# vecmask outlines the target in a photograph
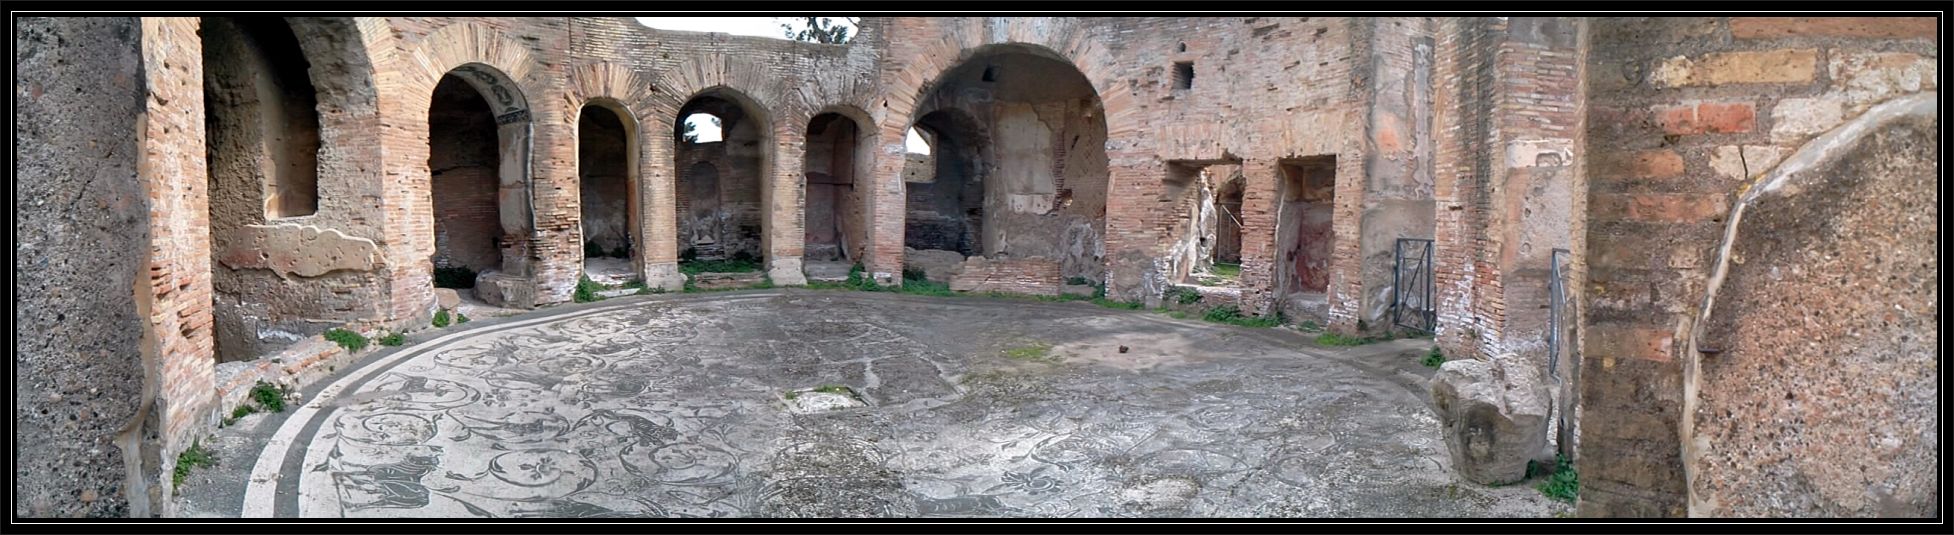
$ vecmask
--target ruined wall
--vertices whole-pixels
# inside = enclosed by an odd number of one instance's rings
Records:
[[[989,147],[953,171],[967,186],[975,176],[982,187],[981,221],[976,228],[981,254],[1021,258],[1042,257],[1060,262],[1065,276],[1097,281],[1103,278],[1103,216],[1106,200],[1105,130],[1102,111],[1090,85],[1071,64],[1006,47],[968,60],[943,75],[917,112],[923,116],[940,109],[953,109],[973,117],[976,125],[955,125],[949,129],[984,133],[980,136],[935,130],[945,138],[984,139]],[[930,214],[910,212],[932,220],[914,227],[948,233],[968,211],[942,194],[959,182],[939,179],[934,183],[943,185],[922,196],[938,200]],[[945,245],[949,240],[940,238],[908,242],[914,245]]]
[[[909,166],[931,165],[929,172],[905,173],[905,189],[904,236],[906,247],[921,250],[946,250],[969,256],[984,255],[985,191],[986,177],[989,173],[990,144],[983,126],[968,114],[957,110],[941,110],[922,116],[916,126],[936,141],[934,152]],[[917,155],[906,155],[907,160]]]
[[[1255,314],[1274,310],[1276,279],[1283,256],[1277,241],[1280,177],[1277,159],[1331,155],[1343,162],[1361,162],[1362,147],[1349,134],[1357,117],[1352,80],[1352,46],[1354,19],[1314,17],[1230,17],[1226,18],[1148,19],[1095,22],[1116,28],[1126,44],[1121,50],[1125,70],[1116,78],[1132,87],[1135,114],[1142,116],[1147,127],[1129,135],[1114,135],[1114,146],[1142,146],[1155,159],[1193,164],[1240,163],[1244,179],[1241,256],[1244,309]],[[1163,185],[1157,178],[1147,181],[1114,181],[1115,197],[1150,200],[1109,207],[1108,251],[1114,276],[1111,293],[1119,297],[1126,283],[1141,293],[1162,291],[1148,271],[1167,266],[1155,257],[1177,240],[1168,204],[1149,201],[1160,198]],[[1175,63],[1191,63],[1195,74],[1191,89],[1178,89],[1172,84]],[[1361,185],[1346,178],[1362,167],[1353,164],[1338,174],[1339,184]],[[1352,196],[1339,191],[1339,202]],[[1166,173],[1149,170],[1155,178]]]
[[[1596,19],[1589,67],[1587,293],[1583,328],[1582,515],[1864,515],[1916,512],[1921,489],[1902,477],[1871,484],[1860,478],[1877,474],[1835,470],[1874,458],[1917,464],[1925,421],[1908,397],[1883,394],[1919,369],[1906,341],[1883,335],[1852,315],[1798,306],[1782,293],[1823,279],[1827,288],[1854,287],[1851,277],[1888,275],[1878,287],[1909,284],[1921,267],[1876,263],[1842,263],[1809,256],[1794,268],[1783,263],[1769,291],[1755,285],[1751,267],[1733,268],[1728,286],[1750,310],[1801,318],[1793,325],[1761,316],[1720,325],[1695,348],[1721,350],[1715,354],[1688,351],[1734,202],[1809,143],[1897,95],[1934,89],[1933,20],[1742,18],[1652,19]],[[1742,227],[1730,264],[1742,267],[1755,257],[1770,266],[1791,253],[1831,251],[1840,261],[1860,254],[1852,236],[1882,240],[1881,258],[1904,259],[1913,249],[1904,230],[1868,232],[1850,199],[1869,190],[1895,192],[1919,187],[1918,128],[1897,127],[1880,134],[1839,163],[1816,166],[1836,171],[1833,180],[1810,187],[1843,195],[1826,201],[1832,209],[1789,215],[1781,211],[1809,199],[1797,194],[1759,203],[1760,224]],[[1850,386],[1809,379],[1798,371],[1812,365],[1864,375]],[[1898,295],[1880,290],[1826,303],[1835,312],[1864,298],[1888,309]],[[1889,201],[1887,217],[1933,218],[1931,209]],[[1875,365],[1852,365],[1855,353],[1881,347],[1895,349]],[[1893,309],[1892,326],[1917,325],[1917,312]],[[1824,408],[1844,400],[1854,400],[1854,417]],[[1828,222],[1824,240],[1797,238]],[[1850,338],[1851,349],[1809,353]],[[1810,349],[1771,346],[1802,339]],[[1718,307],[1717,321],[1738,309]],[[1754,335],[1771,328],[1770,343]]]
[[[1442,206],[1435,235],[1438,339],[1446,354],[1486,356],[1517,352],[1547,371],[1550,262],[1553,249],[1573,249],[1582,218],[1575,210],[1586,197],[1586,180],[1577,165],[1575,148],[1586,98],[1581,94],[1583,30],[1580,19],[1517,17],[1511,19],[1447,21],[1439,71],[1444,79],[1437,108],[1442,124],[1463,134],[1439,139],[1438,197]]]
[[[1339,182],[1363,180],[1356,199],[1338,199],[1343,206],[1356,205],[1355,218],[1345,213],[1336,235],[1355,238],[1360,270],[1341,279],[1345,292],[1359,294],[1354,320],[1341,313],[1333,314],[1332,327],[1388,328],[1394,286],[1393,261],[1398,238],[1432,239],[1434,230],[1432,79],[1435,57],[1434,20],[1430,18],[1366,18],[1357,29],[1361,37],[1354,82],[1365,103],[1365,148],[1360,173],[1339,172]],[[1346,310],[1349,299],[1339,303],[1338,311]],[[1339,167],[1358,162],[1338,161]],[[1416,308],[1429,308],[1428,304],[1418,303]]]
[[[335,20],[207,17],[202,33],[208,140],[211,221],[218,359],[227,362],[257,358],[334,326],[384,321],[382,284],[375,273],[377,229],[366,222],[375,209],[370,204],[349,201],[370,186],[373,95],[363,55],[344,46],[355,31]],[[311,73],[330,74],[328,82],[314,85]]]
[[[143,324],[150,274],[140,253],[148,247],[152,205],[137,172],[143,149],[140,134],[147,95],[142,56],[143,28],[137,18],[20,18],[16,29],[18,139],[16,147],[16,335],[14,397],[15,515],[22,517],[129,516],[134,496],[126,494],[125,463],[137,457],[118,436],[146,404]]]

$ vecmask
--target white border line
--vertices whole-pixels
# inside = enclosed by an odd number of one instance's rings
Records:
[[[247,487],[239,518],[274,518],[278,482],[291,446],[302,430],[341,393],[395,363],[416,357],[462,338],[548,323],[575,319],[596,314],[655,304],[662,301],[626,303],[580,311],[553,315],[488,327],[457,332],[418,344],[414,347],[365,364],[358,370],[330,384],[285,420],[260,453],[247,482]],[[779,295],[770,293],[739,296],[732,299],[713,299],[714,303]],[[675,304],[679,301],[665,301]]]

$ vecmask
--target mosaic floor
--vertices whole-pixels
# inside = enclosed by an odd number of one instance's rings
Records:
[[[1085,304],[904,296],[799,290],[725,295],[718,298],[631,298],[531,320],[510,321],[409,346],[350,371],[277,427],[243,499],[244,516],[363,517],[867,517],[970,516],[1108,517],[1551,516],[1566,509],[1523,486],[1489,488],[1454,482],[1432,416],[1417,394],[1389,377],[1317,353],[1294,334],[1167,319],[1156,314],[1107,310]],[[868,406],[802,415],[789,412],[789,391],[844,386]]]

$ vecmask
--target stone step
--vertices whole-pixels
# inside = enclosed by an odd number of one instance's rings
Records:
[[[696,287],[707,290],[733,288],[742,288],[765,282],[765,272],[754,272],[737,272],[727,273],[703,272],[692,276],[692,281]]]

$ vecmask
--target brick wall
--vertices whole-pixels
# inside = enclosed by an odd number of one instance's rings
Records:
[[[1041,259],[991,259],[983,257],[972,257],[964,263],[961,271],[952,276],[949,284],[952,291],[985,293],[992,292],[1019,294],[1055,296],[1060,294],[1063,280],[1058,262]]]
[[[1779,410],[1785,397],[1691,410],[1684,383],[1703,380],[1697,395],[1744,397],[1759,381],[1719,385],[1713,376],[1691,379],[1691,368],[1704,358],[1686,351],[1734,201],[1792,151],[1886,99],[1933,88],[1933,19],[1823,19],[1772,17],[1768,18],[1596,19],[1589,68],[1587,283],[1582,331],[1584,436],[1582,440],[1583,515],[1816,514],[1799,503],[1838,502],[1867,488],[1821,487],[1846,482],[1809,470],[1798,476],[1819,487],[1765,489],[1782,476],[1748,471],[1755,462],[1787,462],[1801,467],[1826,454],[1823,448],[1778,451],[1764,446],[1714,461],[1681,459],[1677,452],[1724,446],[1711,440],[1727,423],[1689,429],[1691,414],[1708,421],[1796,418]],[[1778,336],[1823,336],[1844,320],[1812,320]],[[1828,433],[1870,424],[1813,421],[1799,433]],[[1765,381],[1796,381],[1795,370],[1785,369]],[[1780,362],[1781,351],[1750,357]],[[1719,431],[1686,439],[1678,433],[1709,430]],[[1746,457],[1767,451],[1782,461]],[[1844,507],[1829,514],[1867,514]],[[1754,313],[1799,314],[1788,308]],[[1753,501],[1768,495],[1775,505]]]

